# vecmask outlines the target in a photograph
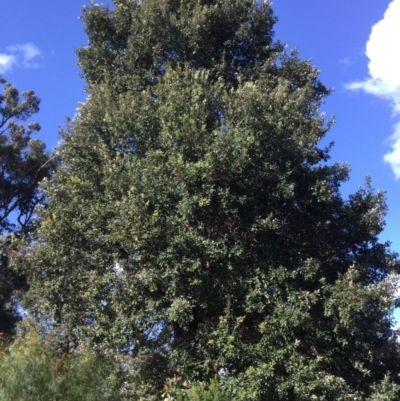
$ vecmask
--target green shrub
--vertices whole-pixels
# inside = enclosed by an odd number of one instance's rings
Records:
[[[221,390],[219,386],[217,378],[213,378],[208,385],[206,382],[198,382],[193,384],[190,388],[186,390],[181,388],[180,384],[173,381],[169,381],[167,387],[168,391],[165,395],[165,400],[190,401],[227,401],[227,397]]]
[[[105,363],[86,349],[78,349],[72,353],[66,354],[57,354],[52,348],[49,341],[43,340],[33,329],[31,332],[17,339],[9,346],[6,341],[2,340],[0,355],[0,401],[88,401],[117,400],[110,374],[111,366]]]

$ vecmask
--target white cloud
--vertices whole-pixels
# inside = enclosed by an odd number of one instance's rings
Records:
[[[388,163],[391,167],[397,179],[400,179],[400,123],[396,123],[394,133],[391,138],[392,140],[392,151],[388,153],[384,156],[384,161]]]
[[[41,51],[32,43],[26,43],[24,44],[18,44],[10,46],[6,48],[7,53],[0,53],[0,74],[3,74],[10,70],[15,66],[26,68],[38,68],[39,65],[34,61],[40,54],[41,56]]]
[[[15,64],[16,60],[14,56],[9,54],[4,54],[0,53],[0,74],[3,74],[12,68],[13,64]]]
[[[384,15],[383,19],[373,26],[370,36],[366,45],[366,55],[369,60],[368,67],[369,71],[369,75],[366,79],[348,84],[346,88],[352,90],[362,90],[367,93],[387,99],[390,103],[392,107],[394,115],[400,114],[400,48],[399,44],[400,32],[400,0],[393,0],[389,5]],[[397,179],[400,179],[400,124],[396,124],[396,128],[394,133],[391,138],[392,142],[392,151],[384,156],[384,160],[389,163]]]
[[[345,57],[338,60],[339,64],[348,65],[352,65],[353,63],[353,62],[349,57]]]
[[[11,46],[7,47],[8,51],[16,55],[17,58],[22,66],[26,68],[37,68],[38,66],[33,60],[42,53],[40,51],[33,43],[27,43],[25,44],[18,44]]]

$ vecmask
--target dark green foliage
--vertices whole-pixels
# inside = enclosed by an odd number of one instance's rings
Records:
[[[40,125],[36,123],[29,123],[26,128],[18,122],[26,120],[39,111],[40,100],[32,91],[22,92],[23,101],[20,101],[19,91],[3,79],[0,80],[5,92],[0,95],[0,229],[7,232],[18,230],[25,231],[29,229],[34,208],[42,200],[42,196],[38,191],[38,184],[44,177],[48,177],[54,163],[50,162],[45,150],[43,141],[30,139],[33,133],[40,130]],[[19,226],[9,220],[13,212],[15,215],[14,220]]]
[[[113,81],[113,91],[137,90],[153,83],[156,77],[162,75],[167,64],[176,65],[186,61],[194,70],[205,69],[215,78],[223,75],[226,84],[237,85],[238,81],[237,73],[253,79],[259,72],[259,68],[265,65],[265,61],[273,55],[283,50],[283,46],[272,41],[274,20],[270,4],[264,2],[253,8],[253,0],[213,0],[195,1],[167,0],[153,1],[117,0],[115,12],[110,12],[106,7],[95,4],[89,8],[85,8],[83,17],[90,46],[78,50],[79,64],[90,87],[109,78]]]
[[[38,184],[44,177],[48,177],[54,167],[54,163],[45,151],[45,146],[42,141],[31,139],[32,134],[40,130],[40,125],[36,123],[29,123],[26,127],[19,123],[25,121],[39,111],[40,100],[33,91],[23,92],[21,101],[19,91],[0,77],[0,83],[3,88],[0,98],[0,332],[10,333],[19,317],[15,314],[12,296],[12,292],[23,285],[24,280],[9,269],[8,264],[9,252],[15,252],[15,246],[11,244],[15,233],[19,236],[32,230],[32,217],[36,205],[43,201],[43,196],[38,189]]]
[[[169,392],[174,392],[174,399],[177,399],[177,401],[228,401],[229,398],[220,390],[217,378],[214,378],[207,384],[203,382],[196,383],[188,389],[178,387],[176,386],[180,384],[170,380],[167,386],[168,391],[165,396],[170,397]]]
[[[12,237],[8,235],[0,235],[0,314],[0,332],[2,335],[12,333],[19,318],[16,308],[15,302],[13,298],[13,293],[15,289],[19,289],[25,287],[25,282],[23,278],[8,268],[8,254],[10,249]]]
[[[236,0],[126,0],[116,2],[115,12],[94,4],[83,13],[90,44],[77,52],[90,96],[63,135],[64,144],[59,148],[62,165],[44,188],[50,206],[40,212],[41,224],[35,244],[26,250],[25,267],[32,287],[24,305],[40,319],[44,316],[63,331],[63,341],[87,339],[98,352],[120,358],[131,398],[151,399],[158,397],[167,378],[175,377],[184,382],[207,381],[219,373],[221,389],[232,399],[280,401],[397,399],[400,368],[399,348],[390,315],[395,305],[393,274],[398,272],[398,260],[378,239],[386,209],[383,193],[375,193],[369,183],[345,200],[340,193],[340,185],[348,178],[348,166],[339,164],[328,165],[329,149],[318,146],[330,125],[318,111],[329,90],[319,82],[317,69],[272,41],[274,19],[270,3]]]

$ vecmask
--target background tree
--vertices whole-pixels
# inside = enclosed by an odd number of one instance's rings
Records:
[[[47,335],[45,339],[38,334],[34,327],[8,345],[4,339],[0,339],[0,401],[38,401],[42,400],[63,401],[97,401],[108,400],[117,401],[122,400],[118,395],[117,390],[114,386],[112,370],[113,366],[94,356],[92,351],[81,347],[73,354],[68,355],[57,353],[53,346],[52,336]]]
[[[39,140],[31,139],[32,134],[40,130],[40,125],[36,123],[29,123],[26,127],[19,122],[25,121],[39,111],[40,100],[33,91],[22,92],[22,100],[18,90],[1,78],[0,79],[3,90],[0,94],[0,249],[1,253],[0,264],[0,332],[11,332],[18,317],[14,309],[12,294],[15,289],[23,284],[23,279],[8,269],[8,258],[13,234],[25,234],[32,230],[32,217],[36,205],[43,201],[43,196],[38,189],[38,184],[44,177],[48,177],[54,166],[53,161],[45,151],[45,144]]]
[[[329,90],[319,82],[317,70],[307,61],[300,60],[295,52],[287,55],[282,44],[273,41],[274,18],[270,3],[247,0],[115,0],[115,11],[95,4],[83,11],[90,46],[78,50],[79,62],[88,84],[89,97],[63,135],[64,144],[59,148],[62,165],[43,187],[50,206],[40,212],[41,224],[34,247],[26,249],[25,271],[29,273],[31,291],[24,305],[40,318],[50,316],[55,327],[62,327],[63,341],[70,344],[86,338],[100,353],[118,355],[124,367],[125,381],[132,384],[132,396],[155,400],[168,376],[182,383],[207,380],[220,372],[221,386],[233,399],[280,401],[302,400],[397,399],[400,369],[399,348],[390,317],[396,302],[390,274],[399,272],[397,258],[378,239],[386,209],[383,193],[375,193],[369,183],[345,200],[340,193],[340,185],[348,178],[348,166],[339,164],[328,165],[329,149],[318,145],[332,124],[318,111]]]

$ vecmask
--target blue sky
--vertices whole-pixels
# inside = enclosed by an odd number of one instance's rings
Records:
[[[323,84],[336,89],[321,110],[336,118],[336,124],[327,136],[327,141],[335,141],[335,146],[331,152],[333,162],[337,161],[350,162],[352,170],[350,181],[343,186],[343,194],[354,192],[364,181],[365,175],[371,175],[374,188],[387,191],[389,210],[386,229],[381,238],[392,242],[392,249],[400,253],[400,237],[398,228],[400,217],[400,55],[399,47],[400,29],[400,0],[340,0],[332,1],[310,0],[275,0],[274,10],[279,19],[275,29],[277,39],[288,45],[288,49],[297,48],[301,58],[309,58],[320,71]],[[58,140],[58,129],[63,126],[66,116],[73,116],[78,103],[85,100],[84,81],[80,79],[74,49],[87,43],[83,25],[78,19],[84,0],[72,0],[61,2],[42,0],[3,0],[0,5],[1,24],[0,29],[0,74],[20,90],[33,89],[42,99],[41,110],[36,119],[41,123],[42,127],[39,137],[46,142],[49,150],[53,149]]]

